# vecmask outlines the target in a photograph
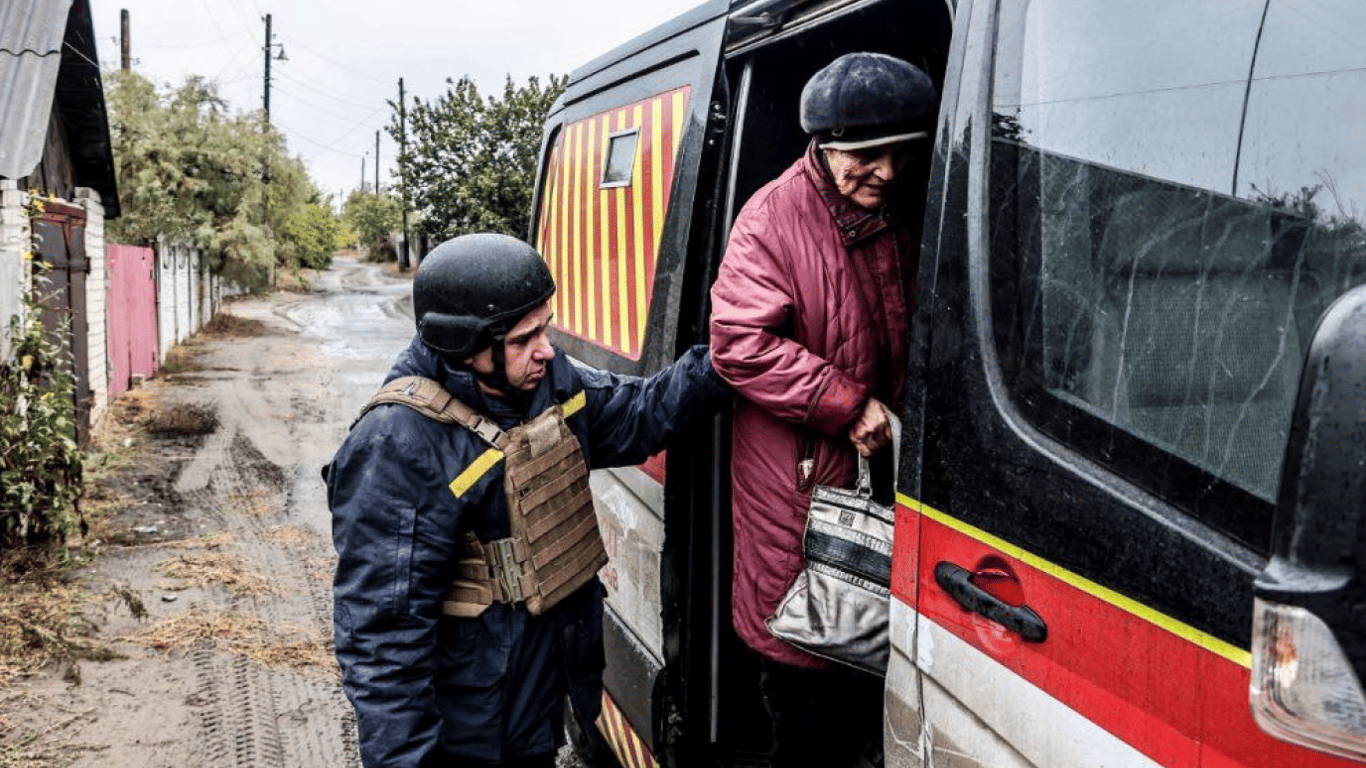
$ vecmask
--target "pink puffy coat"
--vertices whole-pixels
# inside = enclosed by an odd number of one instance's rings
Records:
[[[907,304],[917,252],[908,230],[858,206],[839,194],[823,167],[813,143],[803,158],[761,189],[745,205],[734,224],[718,278],[712,288],[711,346],[715,370],[742,396],[735,406],[733,430],[733,500],[734,544],[733,623],[740,637],[753,649],[779,662],[816,669],[829,663],[770,636],[765,624],[803,566],[801,541],[812,485],[852,486],[856,476],[856,454],[846,432],[871,395],[897,410],[904,380],[909,317]],[[800,463],[811,458],[813,470],[804,476]]]

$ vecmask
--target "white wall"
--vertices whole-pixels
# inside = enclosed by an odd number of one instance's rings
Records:
[[[32,251],[30,223],[27,208],[30,199],[27,193],[19,189],[16,180],[0,180],[0,361],[8,358],[11,346],[9,332],[11,318],[22,311],[22,298],[29,289],[29,261],[24,257]]]
[[[80,187],[75,190],[77,204],[86,211],[85,240],[86,256],[90,265],[86,282],[86,297],[88,336],[89,380],[93,393],[90,416],[91,424],[95,425],[108,407],[110,370],[107,327],[108,281],[104,231],[104,209],[98,192],[89,188]]]

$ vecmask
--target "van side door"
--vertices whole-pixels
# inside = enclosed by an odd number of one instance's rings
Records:
[[[557,285],[552,333],[556,346],[588,365],[624,374],[649,375],[667,366],[690,344],[705,343],[704,295],[709,266],[704,211],[698,214],[699,179],[712,152],[706,140],[729,2],[711,0],[575,70],[545,124],[531,239],[548,263]],[[678,648],[679,594],[685,587],[672,558],[687,547],[693,493],[709,500],[709,489],[674,480],[680,492],[667,492],[666,456],[658,455],[639,467],[595,471],[590,478],[610,563],[599,572],[606,592],[604,697],[598,729],[622,765],[653,766],[664,745],[662,724],[673,704],[661,679],[667,666],[679,663],[668,648]],[[591,759],[599,741],[590,723],[577,721],[575,737]]]

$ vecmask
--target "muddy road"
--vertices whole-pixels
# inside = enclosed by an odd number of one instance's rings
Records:
[[[120,446],[101,490],[103,518],[88,544],[97,556],[80,574],[90,600],[78,611],[92,641],[105,645],[123,658],[56,666],[0,690],[0,726],[25,749],[14,765],[90,768],[310,768],[359,766],[353,717],[331,658],[330,582],[333,557],[320,467],[329,459],[355,415],[413,332],[409,277],[378,265],[338,259],[332,269],[312,277],[310,289],[233,302],[225,310],[252,324],[253,334],[191,339],[192,364],[173,374],[161,374],[134,391],[131,401],[145,410],[191,407],[217,414],[217,428],[192,440],[155,440],[134,430],[113,437]]]

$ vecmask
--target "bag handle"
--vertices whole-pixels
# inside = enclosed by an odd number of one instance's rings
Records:
[[[855,489],[859,497],[866,499],[871,498],[872,493],[870,464],[867,458],[859,452],[858,457],[858,464],[859,472],[856,484]]]

